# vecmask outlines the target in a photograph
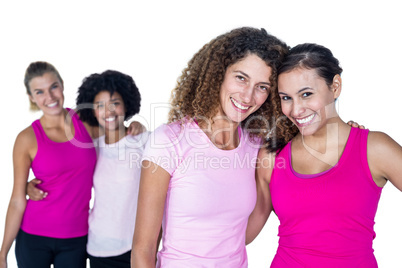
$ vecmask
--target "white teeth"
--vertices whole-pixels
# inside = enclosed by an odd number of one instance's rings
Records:
[[[244,106],[237,102],[235,99],[231,98],[232,103],[238,108],[243,110],[247,110],[252,106]]]
[[[315,114],[313,114],[303,119],[296,119],[296,121],[300,124],[304,124],[309,122],[314,118]]]
[[[54,107],[57,105],[57,102],[53,102],[55,103],[48,104],[47,107],[53,108]]]
[[[105,121],[108,122],[115,121],[115,117],[109,117],[111,118],[106,118]]]

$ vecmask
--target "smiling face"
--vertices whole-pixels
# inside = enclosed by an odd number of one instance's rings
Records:
[[[271,68],[260,58],[254,54],[250,54],[243,59],[232,65],[227,68],[224,79],[220,89],[220,110],[217,116],[226,116],[231,121],[239,123],[245,119],[251,114],[260,108],[260,107],[266,100],[269,94],[270,84]]]
[[[281,100],[281,105],[283,113],[299,128],[300,133],[305,136],[314,134],[329,122],[330,118],[338,117],[335,107],[334,100],[339,97],[341,89],[341,80],[339,75],[335,75],[332,85],[329,87],[324,79],[317,75],[315,70],[301,68],[297,68],[287,72],[280,74],[278,78],[278,90]]]
[[[54,115],[58,114],[63,111],[64,98],[63,91],[63,85],[59,79],[58,79],[57,75],[51,72],[46,72],[41,76],[33,77],[29,83],[30,96],[29,94],[30,100],[34,103],[46,114]]]
[[[100,126],[106,129],[104,130],[115,131],[120,129],[124,129],[124,121],[126,109],[125,108],[124,102],[121,96],[118,92],[114,92],[112,96],[108,91],[101,91],[95,96],[94,101],[94,114],[98,121]]]

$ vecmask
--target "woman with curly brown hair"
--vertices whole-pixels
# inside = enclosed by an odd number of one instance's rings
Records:
[[[276,87],[277,69],[288,50],[286,44],[269,34],[264,29],[238,28],[215,38],[203,47],[189,62],[172,93],[172,107],[169,118],[169,124],[157,128],[151,136],[146,147],[143,158],[135,234],[133,240],[132,263],[133,267],[155,267],[155,255],[159,230],[163,229],[163,248],[158,254],[156,267],[247,267],[247,256],[245,247],[247,220],[256,203],[255,164],[262,136],[267,135],[270,128],[270,119],[280,117],[279,101],[275,102]]]

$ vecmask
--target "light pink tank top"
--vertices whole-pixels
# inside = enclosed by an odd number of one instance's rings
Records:
[[[279,233],[279,246],[271,267],[278,268],[290,267],[294,268],[303,267],[315,268],[348,267],[360,267],[369,268],[378,267],[373,253],[372,242],[375,237],[374,226],[374,219],[382,189],[375,184],[371,175],[367,160],[367,144],[368,130],[363,130],[352,128],[344,151],[337,165],[325,172],[308,176],[299,174],[294,171],[291,165],[291,142],[277,155],[274,171],[271,179],[270,188],[274,210],[280,220]]]
[[[88,231],[89,202],[91,197],[91,191],[94,171],[96,160],[96,151],[92,144],[92,140],[84,126],[75,113],[72,118],[75,131],[74,137],[71,141],[57,143],[48,138],[41,125],[39,120],[34,121],[32,124],[36,137],[38,148],[37,153],[32,163],[31,167],[35,177],[43,181],[38,187],[43,190],[48,192],[48,196],[44,199],[40,201],[36,201],[28,200],[21,226],[22,230],[30,234],[56,238],[72,238],[86,235]],[[70,114],[74,113],[69,108]]]

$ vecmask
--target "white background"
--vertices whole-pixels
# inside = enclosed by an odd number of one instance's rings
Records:
[[[340,61],[343,68],[343,91],[339,101],[339,113],[344,120],[354,119],[372,130],[382,130],[402,144],[400,103],[402,50],[400,8],[397,1],[271,1],[239,0],[221,1],[217,0],[189,1],[98,1],[2,1],[0,5],[0,68],[1,160],[0,230],[4,229],[4,220],[13,182],[12,161],[12,148],[16,135],[41,114],[28,112],[28,101],[23,83],[24,72],[30,62],[40,60],[48,61],[56,66],[65,81],[65,107],[74,107],[77,89],[86,75],[108,69],[115,69],[133,76],[142,95],[142,106],[140,114],[147,123],[150,130],[166,121],[167,107],[171,89],[192,55],[207,42],[218,35],[240,26],[262,27],[286,42],[291,46],[305,42],[315,42],[329,47]],[[380,267],[402,267],[402,194],[389,183],[383,191],[376,219],[374,249]],[[268,267],[276,250],[278,221],[274,213],[259,237],[248,247],[249,267]],[[13,248],[9,255],[9,267],[16,267]]]

